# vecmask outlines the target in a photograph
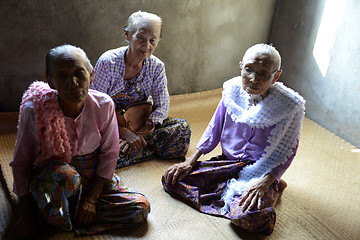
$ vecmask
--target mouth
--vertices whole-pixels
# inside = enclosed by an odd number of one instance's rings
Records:
[[[247,88],[251,90],[254,90],[255,91],[259,89],[259,87],[254,85],[248,85]]]
[[[67,97],[73,98],[77,98],[82,97],[83,93],[82,95],[82,92],[73,92],[66,94],[69,96]]]

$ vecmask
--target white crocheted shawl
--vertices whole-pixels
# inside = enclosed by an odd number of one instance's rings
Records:
[[[245,123],[252,128],[263,128],[273,126],[268,139],[269,144],[265,149],[264,154],[254,163],[245,167],[240,171],[238,179],[231,179],[228,183],[227,187],[222,197],[225,203],[223,210],[226,211],[235,194],[240,194],[257,180],[263,177],[273,169],[278,166],[286,162],[289,157],[293,154],[294,149],[298,143],[303,118],[305,109],[305,100],[297,93],[283,84],[278,82],[270,86],[268,95],[256,105],[251,105],[250,100],[251,96],[243,90],[241,83],[241,77],[236,77],[224,83],[223,88],[223,97],[227,112],[235,123]]]

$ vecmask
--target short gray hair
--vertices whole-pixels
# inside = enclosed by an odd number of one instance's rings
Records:
[[[51,64],[52,62],[57,60],[64,56],[65,54],[72,53],[76,52],[76,53],[80,54],[85,62],[86,67],[90,74],[93,70],[93,67],[89,59],[83,49],[80,48],[69,44],[65,44],[56,47],[49,50],[45,57],[46,67],[46,75],[50,76],[52,73],[52,69]]]
[[[243,57],[243,60],[246,59],[244,58],[250,54],[254,54],[257,53],[264,54],[268,55],[272,57],[273,63],[276,69],[276,70],[280,70],[281,66],[281,57],[278,51],[273,46],[268,44],[260,43],[261,44],[256,44],[247,49]]]
[[[151,13],[145,12],[138,10],[140,11],[135,12],[130,15],[128,19],[127,24],[124,30],[129,33],[132,34],[139,28],[139,24],[142,23],[152,20],[158,21],[160,25],[160,37],[161,37],[163,21],[162,20],[158,15]]]

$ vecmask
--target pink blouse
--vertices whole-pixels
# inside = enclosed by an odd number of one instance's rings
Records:
[[[72,156],[83,155],[91,153],[100,147],[99,158],[96,171],[97,176],[102,177],[107,179],[111,179],[114,173],[119,151],[119,144],[118,127],[113,102],[111,98],[107,95],[94,90],[89,89],[89,93],[84,103],[84,107],[78,117],[74,118],[65,117],[65,124],[72,149]],[[37,132],[34,117],[34,103],[30,101],[25,103],[18,127],[17,138],[15,148],[14,157],[10,164],[12,168],[14,177],[14,191],[19,197],[29,193],[29,187],[31,179],[33,164],[35,160],[37,145],[38,145]]]

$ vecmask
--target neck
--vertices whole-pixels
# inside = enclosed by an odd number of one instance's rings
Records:
[[[128,67],[132,68],[136,68],[140,67],[140,68],[142,67],[142,63],[144,60],[144,59],[136,57],[131,51],[129,48],[128,48],[125,53],[125,63]]]
[[[62,111],[64,115],[64,116],[74,118],[76,118],[80,113],[81,112],[84,105],[84,102],[76,104],[73,103],[71,104],[65,102],[60,99],[59,100],[59,104]]]

